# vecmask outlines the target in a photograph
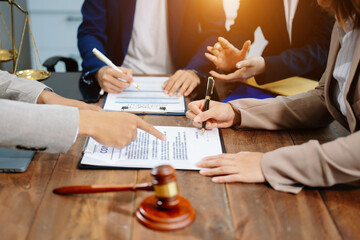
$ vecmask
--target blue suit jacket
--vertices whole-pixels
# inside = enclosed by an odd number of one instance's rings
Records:
[[[205,74],[213,65],[203,56],[206,51],[206,46],[212,45],[217,41],[217,37],[223,34],[225,30],[225,17],[222,0],[168,0],[168,14],[169,42],[172,59],[176,69],[192,69]],[[106,65],[91,52],[94,47],[108,56],[113,61],[115,65],[122,65],[130,42],[135,14],[136,0],[86,0],[82,7],[83,21],[79,27],[78,32],[78,45],[83,61],[82,65],[85,75],[96,72],[100,68]]]
[[[292,43],[290,44],[287,30],[283,0],[242,0],[235,23],[231,28],[228,34],[228,39],[241,49],[243,42],[249,39],[253,41],[255,29],[260,26],[265,37],[269,42],[262,55],[265,59],[266,67],[265,73],[256,77],[257,84],[262,84],[294,76],[302,76],[319,80],[325,69],[334,19],[326,12],[320,8],[314,0],[299,0],[298,6],[295,14],[292,26]]]

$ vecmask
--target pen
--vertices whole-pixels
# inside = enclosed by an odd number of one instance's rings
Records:
[[[123,71],[119,68],[113,63],[112,63],[110,59],[109,59],[103,54],[98,50],[95,48],[93,48],[92,52],[94,53],[96,57],[97,57],[106,64],[115,70],[121,73],[123,73]],[[132,81],[133,86],[138,90],[140,90],[139,86],[133,82]],[[124,82],[128,82],[126,80],[119,78],[117,79]],[[101,89],[100,93],[101,95],[103,94],[103,90]]]
[[[209,105],[211,97],[211,95],[213,92],[215,84],[215,79],[214,81],[213,77],[208,77],[206,92],[205,98],[205,102],[204,111],[207,111],[209,109]],[[205,131],[206,121],[203,121],[202,124],[202,133],[203,135]]]

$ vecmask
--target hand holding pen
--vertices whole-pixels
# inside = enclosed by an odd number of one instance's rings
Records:
[[[215,84],[215,79],[214,81],[213,77],[208,77],[206,92],[205,98],[205,102],[204,111],[206,111],[209,109],[209,105],[211,98],[211,94],[212,96]],[[202,134],[204,134],[206,125],[206,121],[203,121],[202,124]]]
[[[139,86],[138,86],[133,82],[132,77],[132,71],[129,69],[123,68],[121,69],[118,67],[113,63],[108,58],[95,48],[92,50],[96,57],[97,57],[107,65],[107,67],[103,67],[99,69],[96,75],[98,81],[101,87],[104,88],[107,92],[111,92],[118,93],[122,91],[130,85],[127,84],[133,84],[133,85],[136,89],[140,90]],[[117,73],[116,72],[123,73],[119,77],[116,75],[120,75]],[[99,94],[103,94],[103,90]],[[115,73],[114,70],[116,71]]]
[[[208,110],[205,111],[205,100],[198,100],[192,102],[188,104],[188,110],[186,113],[186,117],[193,120],[193,124],[195,127],[202,128],[206,127],[206,129],[221,128],[227,128],[236,125],[240,124],[241,118],[240,112],[236,112],[232,105],[228,103],[224,103],[215,101],[209,101],[209,105]]]

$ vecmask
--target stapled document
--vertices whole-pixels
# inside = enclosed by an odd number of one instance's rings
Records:
[[[156,126],[157,129],[165,134],[167,139],[166,141],[162,141],[142,130],[138,129],[137,140],[133,142],[128,146],[122,149],[118,149],[105,146],[97,142],[93,139],[89,138],[80,163],[82,167],[86,166],[109,167],[138,168],[151,168],[163,164],[168,164],[172,166],[176,169],[193,170],[199,169],[195,164],[203,158],[209,156],[217,155],[223,153],[221,136],[218,129],[207,130],[203,136],[200,129],[196,128],[188,127]]]

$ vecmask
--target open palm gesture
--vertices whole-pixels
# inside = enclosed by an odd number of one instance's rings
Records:
[[[232,71],[236,69],[236,63],[237,63],[245,59],[248,51],[250,47],[251,43],[249,40],[244,43],[242,49],[240,50],[238,49],[234,46],[227,40],[225,38],[219,37],[217,42],[213,47],[209,46],[208,45],[207,49],[210,53],[205,53],[205,55],[208,59],[214,63],[216,67],[224,71]]]

